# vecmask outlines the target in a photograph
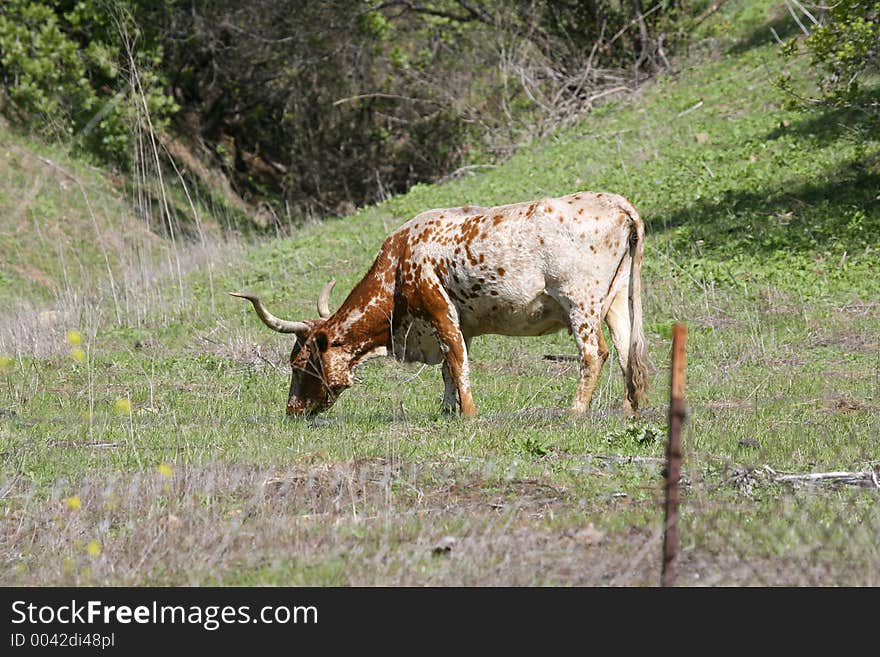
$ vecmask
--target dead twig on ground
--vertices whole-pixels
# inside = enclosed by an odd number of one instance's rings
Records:
[[[650,457],[634,455],[633,456],[621,455],[599,455],[587,454],[587,458],[597,459],[607,461],[614,463],[651,463],[655,464],[660,463],[665,463],[666,459],[658,457]]]
[[[680,112],[676,116],[676,118],[680,118],[702,107],[704,103],[703,99],[700,99],[697,103],[690,107]]]
[[[778,482],[816,482],[841,483],[855,485],[863,485],[869,482],[880,490],[880,481],[878,481],[878,476],[875,470],[868,470],[852,472],[842,471],[813,473],[793,474],[777,475],[773,477],[773,481]]]

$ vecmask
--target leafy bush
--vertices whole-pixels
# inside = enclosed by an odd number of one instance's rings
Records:
[[[162,128],[177,106],[166,93],[159,67],[162,51],[156,40],[141,29],[145,3],[123,2],[44,0],[5,0],[0,7],[0,77],[3,87],[2,112],[17,123],[44,134],[62,135],[103,159],[125,165],[130,159],[129,151],[138,124],[145,119],[145,107],[154,127]]]
[[[805,98],[793,91],[790,76],[783,78],[780,85],[789,93],[791,105],[800,106],[821,102],[832,106],[861,109],[871,115],[875,122],[880,116],[880,104],[874,95],[859,82],[867,75],[877,71],[880,66],[880,1],[841,0],[827,8],[824,14],[819,14],[819,25],[814,25],[808,37],[791,39],[782,48],[783,55],[790,58],[800,54],[808,54],[812,65],[820,77],[818,81],[819,93],[818,98]]]

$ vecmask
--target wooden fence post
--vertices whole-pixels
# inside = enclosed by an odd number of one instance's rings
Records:
[[[676,559],[678,551],[678,538],[679,484],[682,455],[681,448],[681,429],[686,417],[684,397],[686,356],[685,347],[688,327],[682,323],[676,323],[673,328],[672,358],[669,415],[668,420],[669,432],[666,457],[665,518],[661,585],[665,587],[676,585]]]

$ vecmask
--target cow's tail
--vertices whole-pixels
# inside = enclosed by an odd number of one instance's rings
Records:
[[[641,269],[643,257],[644,237],[644,223],[635,209],[629,202],[620,205],[632,221],[632,229],[630,239],[631,270],[629,280],[629,305],[631,322],[630,341],[626,374],[627,397],[631,402],[635,412],[639,406],[645,406],[647,402],[648,376],[648,366],[646,342],[643,327],[641,284]]]

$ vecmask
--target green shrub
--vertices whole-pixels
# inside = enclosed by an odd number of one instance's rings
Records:
[[[129,162],[129,153],[136,127],[148,110],[153,127],[163,128],[167,117],[177,108],[166,90],[159,68],[162,49],[137,25],[145,23],[134,12],[144,13],[144,3],[83,0],[74,3],[60,0],[5,0],[0,9],[0,76],[5,97],[0,105],[4,114],[16,123],[43,134],[70,138],[87,152],[117,164]]]
[[[860,109],[869,113],[875,122],[880,116],[880,104],[873,93],[860,83],[866,75],[877,71],[880,64],[880,1],[841,0],[829,7],[824,15],[806,38],[799,37],[789,40],[782,48],[782,55],[789,58],[806,53],[810,58],[811,66],[819,76],[818,82],[819,94],[817,98],[805,98],[793,91],[790,76],[781,79],[781,86],[789,92],[790,104],[794,106],[802,106],[819,102],[838,107]]]

